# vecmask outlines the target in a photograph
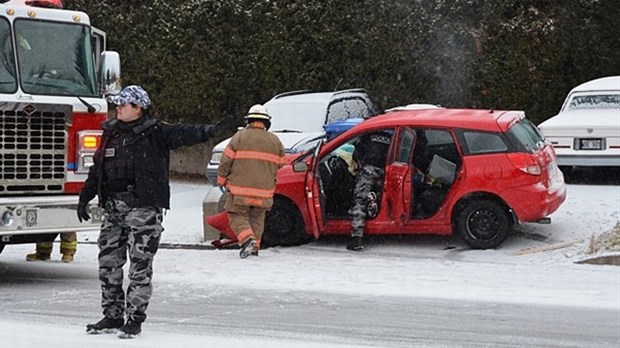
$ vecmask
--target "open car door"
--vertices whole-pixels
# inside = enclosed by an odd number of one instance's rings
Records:
[[[398,141],[395,152],[394,161],[386,167],[384,192],[383,193],[386,198],[386,203],[390,207],[389,214],[390,220],[398,223],[402,226],[410,219],[411,211],[413,188],[412,182],[413,178],[414,170],[412,163],[412,158],[416,140],[416,134],[411,128],[402,128],[398,134]]]
[[[323,226],[323,214],[321,202],[322,197],[324,197],[321,181],[319,177],[318,164],[319,163],[318,159],[323,143],[321,141],[315,148],[311,164],[306,173],[305,186],[305,191],[308,209],[311,220],[312,231],[315,238],[318,238],[320,234],[319,226]]]

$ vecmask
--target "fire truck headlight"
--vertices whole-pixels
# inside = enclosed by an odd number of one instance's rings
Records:
[[[81,154],[80,157],[79,164],[77,169],[76,172],[81,173],[88,173],[89,169],[94,163],[93,156],[95,156],[91,153],[87,153],[85,154]]]
[[[86,169],[90,168],[94,163],[94,157],[92,154],[88,154],[83,156],[83,161],[82,166]]]
[[[2,226],[7,226],[5,227],[11,226],[14,222],[14,216],[12,211],[8,210],[4,212],[1,217],[1,222]]]

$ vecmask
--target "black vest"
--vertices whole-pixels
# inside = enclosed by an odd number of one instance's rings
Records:
[[[122,127],[116,127],[104,150],[103,167],[104,181],[104,190],[106,193],[121,192],[126,192],[130,190],[129,187],[135,188],[135,175],[133,159],[134,154],[132,154],[128,145],[133,142],[136,137],[134,133],[131,129],[119,129]]]

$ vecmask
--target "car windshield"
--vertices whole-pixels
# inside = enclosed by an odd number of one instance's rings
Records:
[[[603,94],[599,95],[582,95],[574,96],[571,100],[569,107],[570,110],[579,109],[599,109],[620,108],[620,94]]]
[[[544,142],[543,137],[535,125],[526,119],[523,119],[513,125],[508,132],[510,136],[514,137],[523,148],[530,153],[533,153],[540,149]]]
[[[67,23],[47,22],[38,20],[20,19],[14,22],[20,83],[23,91],[30,94],[53,95],[97,96],[96,82],[93,51],[91,46],[89,28],[85,25]],[[4,50],[4,55],[8,54]]]
[[[308,151],[313,150],[319,143],[324,141],[325,139],[325,135],[321,135],[311,139],[308,139],[293,146],[288,152],[289,153],[304,153]]]

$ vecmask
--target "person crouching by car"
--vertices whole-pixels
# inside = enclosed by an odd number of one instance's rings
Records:
[[[391,137],[389,132],[380,131],[363,134],[356,144],[353,156],[357,164],[358,171],[355,180],[355,185],[353,191],[353,202],[350,213],[352,219],[351,224],[351,237],[346,247],[348,250],[357,251],[361,251],[364,249],[363,238],[366,221],[369,215],[369,201],[374,204],[378,204],[377,199],[377,192],[381,190]]]
[[[213,125],[195,125],[167,124],[155,119],[154,108],[146,91],[139,86],[132,85],[122,89],[118,95],[108,97],[108,101],[116,105],[117,117],[102,124],[103,132],[100,145],[94,155],[94,161],[79,197],[77,212],[79,221],[89,220],[88,204],[97,194],[100,206],[106,208],[98,241],[99,253],[98,258],[102,297],[103,319],[86,327],[88,333],[113,332],[118,331],[119,338],[130,338],[140,333],[152,292],[153,259],[157,251],[162,231],[162,209],[169,209],[170,194],[169,179],[169,160],[170,150],[182,146],[205,142],[216,136],[231,122],[231,118],[224,118]],[[125,294],[123,288],[123,267],[129,258],[130,265],[128,273],[129,283]]]
[[[268,131],[271,124],[271,117],[262,105],[258,104],[251,107],[246,118],[246,127],[233,136],[224,151],[218,169],[217,184],[226,188],[227,195],[224,207],[228,215],[230,227],[236,233],[241,250],[239,254],[241,258],[246,258],[251,255],[258,256],[261,238],[264,230],[266,212],[272,207],[278,169],[284,165],[284,147],[278,137]]]

